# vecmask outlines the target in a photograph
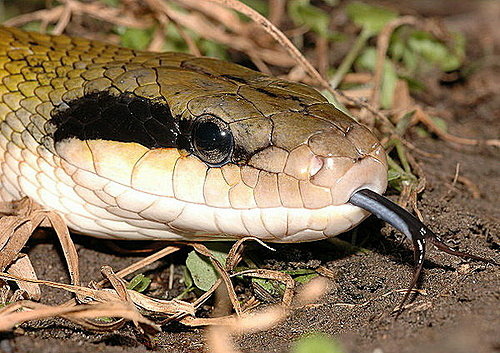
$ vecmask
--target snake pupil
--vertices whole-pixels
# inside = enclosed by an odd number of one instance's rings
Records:
[[[233,138],[231,132],[224,122],[214,117],[203,117],[198,121],[195,124],[192,135],[192,141],[195,152],[200,159],[212,166],[219,166],[227,163],[232,152],[233,142]]]

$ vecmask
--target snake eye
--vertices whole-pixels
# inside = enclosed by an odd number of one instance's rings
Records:
[[[227,124],[221,120],[212,116],[203,116],[196,121],[193,127],[192,134],[192,143],[196,155],[206,163],[212,166],[220,166],[226,163],[231,155],[233,148],[233,136]]]

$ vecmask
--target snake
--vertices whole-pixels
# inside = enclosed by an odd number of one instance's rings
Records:
[[[101,238],[128,240],[205,241],[236,239],[249,236],[270,242],[293,243],[325,239],[350,230],[372,213],[393,225],[413,243],[416,263],[411,288],[415,285],[423,264],[427,241],[454,255],[483,259],[450,248],[435,234],[410,213],[383,196],[387,186],[387,158],[383,147],[371,131],[334,106],[320,93],[310,86],[273,77],[236,64],[211,58],[171,52],[157,53],[134,50],[96,41],[62,35],[54,36],[0,26],[0,200],[6,202],[28,197],[46,209],[56,211],[72,231]]]

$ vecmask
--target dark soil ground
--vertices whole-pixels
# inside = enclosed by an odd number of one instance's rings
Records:
[[[398,293],[384,294],[407,287],[414,258],[407,244],[400,244],[399,237],[391,228],[374,219],[369,219],[357,230],[357,241],[370,251],[346,255],[339,246],[327,242],[277,246],[278,251],[255,250],[267,267],[279,269],[322,265],[334,271],[336,278],[329,291],[317,304],[296,312],[282,324],[268,331],[242,337],[237,341],[244,352],[287,352],[294,341],[306,332],[318,331],[330,334],[340,342],[345,352],[367,352],[380,353],[397,352],[484,353],[500,352],[500,273],[497,267],[453,257],[435,250],[429,252],[420,286],[427,294],[413,297],[411,304],[397,319],[390,313],[403,297]],[[454,145],[432,137],[419,137],[415,135],[408,137],[419,148],[428,152],[441,154],[443,158],[432,158],[416,155],[428,178],[427,186],[419,201],[419,207],[428,226],[450,243],[475,254],[499,261],[500,173],[499,150],[493,147],[480,146],[474,147]],[[444,1],[449,5],[422,7],[429,2],[422,1],[420,7],[409,8],[408,13],[419,11],[425,15],[439,15],[450,28],[462,30],[468,37],[468,52],[472,61],[480,58],[486,47],[497,53],[496,61],[485,65],[466,79],[439,86],[419,98],[439,109],[450,112],[447,121],[450,132],[456,135],[479,139],[500,137],[500,71],[498,64],[500,7],[496,2],[466,2],[465,9],[454,8],[455,2]],[[64,320],[44,320],[25,324],[12,333],[0,335],[0,352],[142,352],[148,349],[130,325],[115,332],[101,334],[83,330]],[[82,237],[77,239],[84,281],[100,279],[99,268],[105,264],[119,270],[138,258],[120,256],[107,248],[105,242]],[[152,350],[160,352],[198,352],[204,349],[204,331],[171,324],[152,339]],[[68,283],[66,271],[54,239],[50,237],[33,243],[28,252],[40,278]],[[471,180],[479,189],[481,197],[475,200],[466,185],[452,182],[458,162],[461,175]],[[165,261],[155,273],[158,281],[166,280],[170,261],[180,264],[185,253]],[[44,289],[44,302],[59,303],[68,297],[66,293]],[[367,301],[367,305],[350,307],[338,303],[361,304]],[[352,233],[341,237],[350,242]]]

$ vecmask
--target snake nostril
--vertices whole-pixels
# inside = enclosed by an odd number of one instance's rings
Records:
[[[365,159],[370,157],[371,155],[369,153],[359,152],[359,154],[357,158],[355,160],[356,163],[360,163],[361,162]]]

